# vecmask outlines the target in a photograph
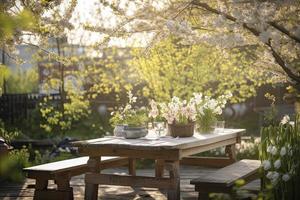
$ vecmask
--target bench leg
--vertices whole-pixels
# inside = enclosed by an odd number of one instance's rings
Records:
[[[44,199],[42,192],[43,191],[47,190],[48,184],[48,180],[46,179],[41,178],[37,178],[36,181],[34,194],[34,198],[32,199],[36,200],[40,200]]]
[[[130,175],[135,176],[136,176],[136,159],[134,158],[129,158],[129,162],[128,169]]]
[[[199,193],[198,200],[209,200],[209,194],[207,193]]]
[[[163,177],[164,175],[164,160],[160,159],[157,159],[155,162],[155,176],[158,177]]]
[[[168,200],[180,200],[180,182],[179,165],[179,161],[166,161],[166,167],[168,168],[170,177],[174,182],[175,188],[173,189],[168,190],[168,192],[167,196]]]
[[[85,184],[85,200],[97,200],[98,198],[98,184],[86,183]],[[101,158],[100,156],[98,157],[90,157],[87,163],[88,165],[89,171],[93,173],[99,173],[100,171],[100,164]]]
[[[67,177],[63,178],[60,178],[56,179],[57,188],[57,192],[58,191],[60,196],[64,196],[60,199],[73,200],[73,189],[74,188],[70,187],[70,179]]]

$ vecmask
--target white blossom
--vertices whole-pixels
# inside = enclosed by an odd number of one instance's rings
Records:
[[[290,175],[287,173],[283,175],[282,178],[283,181],[286,182],[290,180]]]
[[[265,171],[269,170],[270,168],[271,170],[271,162],[268,160],[264,160],[262,163],[262,165]]]
[[[258,145],[259,144],[261,143],[261,139],[259,138],[255,138],[254,143]]]
[[[286,147],[282,147],[280,151],[280,155],[283,156],[285,156],[287,152]]]
[[[152,101],[151,99],[150,104],[151,109],[149,113],[149,117],[155,118],[159,115],[159,111],[157,105],[157,104],[153,99]]]
[[[290,121],[290,117],[287,115],[285,115],[282,119],[280,123],[283,125],[289,122]]]
[[[272,175],[272,179],[271,180],[273,184],[277,181],[280,175],[278,172],[274,172]]]
[[[281,160],[279,159],[274,162],[274,166],[277,170],[278,169],[281,167]]]
[[[271,153],[273,147],[271,146],[273,145],[271,145],[267,147],[267,152],[270,153]]]
[[[196,105],[200,105],[198,104],[202,103],[202,95],[203,97],[202,93],[196,93],[192,94],[194,95],[193,101],[194,100]]]
[[[271,180],[273,176],[274,171],[273,173],[273,171],[269,171],[266,176],[267,178]]]
[[[276,155],[277,153],[277,149],[274,145],[271,150],[271,153],[272,155]]]

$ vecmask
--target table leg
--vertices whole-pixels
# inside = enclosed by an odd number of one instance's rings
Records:
[[[129,167],[128,165],[129,174],[133,176],[136,176],[136,159],[134,158],[129,158]]]
[[[164,175],[164,160],[160,159],[156,159],[158,160],[155,160],[155,176],[158,177],[163,177]]]
[[[225,151],[226,155],[228,155],[229,158],[235,162],[236,160],[236,149],[235,144],[231,144],[233,145],[229,145],[225,147]]]
[[[98,184],[85,183],[85,200],[94,200],[98,199]],[[89,171],[92,173],[99,173],[100,171],[100,165],[101,157],[90,157],[87,164],[88,164]]]
[[[174,189],[168,190],[168,195],[167,193],[168,200],[180,200],[180,180],[179,165],[179,161],[166,161],[166,165],[169,171],[170,177],[174,182],[174,186],[175,185]]]

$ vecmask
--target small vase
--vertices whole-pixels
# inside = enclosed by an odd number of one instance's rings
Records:
[[[196,127],[197,131],[198,132],[202,134],[209,134],[214,132],[214,127],[215,123],[216,122],[212,121],[211,122],[203,124],[199,123],[198,123]]]
[[[168,124],[168,133],[173,137],[189,137],[193,136],[194,132],[194,128],[195,124],[194,122],[189,122],[191,123],[185,124]]]
[[[137,127],[129,126],[124,126],[124,131],[123,133],[125,138],[128,139],[135,139],[139,138],[144,137],[148,134],[148,131],[145,126],[135,126]]]
[[[124,137],[124,125],[116,125],[113,132],[114,134],[114,136],[119,137]]]
[[[208,109],[204,109],[203,114],[197,116],[196,124],[197,122],[197,132],[204,134],[213,133],[214,131],[215,122],[217,121],[216,114],[212,111],[214,110]]]

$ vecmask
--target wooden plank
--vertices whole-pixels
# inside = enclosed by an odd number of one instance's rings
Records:
[[[220,133],[204,134],[196,134],[192,137],[181,138],[163,137],[158,140],[134,139],[128,139],[113,137],[105,138],[101,138],[92,140],[76,142],[72,143],[74,147],[75,146],[83,148],[87,148],[92,147],[97,148],[108,147],[117,149],[120,148],[140,150],[154,150],[177,149],[183,149],[195,147],[209,144],[219,142],[223,140],[240,137],[241,134],[245,132],[245,129],[224,129],[224,132]]]
[[[100,156],[98,155],[105,156],[120,156],[132,158],[136,158],[157,159],[161,159],[178,160],[179,156],[179,150],[175,149],[165,150],[164,151],[158,150],[138,150],[123,148],[102,147],[100,148],[86,147],[83,147],[79,148],[79,153],[83,155]]]
[[[44,175],[49,174],[62,173],[66,171],[70,171],[82,168],[86,168],[87,166],[88,156],[83,156],[85,157],[82,157],[71,159],[60,161],[44,164],[31,167],[27,168],[24,169],[25,172],[30,172],[34,175],[34,172],[44,173]],[[102,158],[101,162],[106,168],[109,167],[109,164],[115,165],[117,163],[123,163],[127,162],[127,158],[107,156]]]
[[[173,179],[167,178],[148,177],[144,176],[137,176],[119,175],[103,174],[91,173],[87,173],[85,176],[85,182],[88,183],[96,184],[113,185],[130,186],[135,187],[146,187],[153,188],[168,189],[172,189],[176,187],[175,183],[174,183]]]
[[[180,152],[180,158],[182,158],[193,155],[210,150],[220,147],[229,145],[237,143],[236,142],[236,138],[232,138],[230,139],[224,140],[217,142],[205,145],[203,145],[195,147],[184,149],[183,148]]]
[[[200,188],[204,186],[205,185],[210,185],[210,187],[219,185],[221,187],[229,187],[233,185],[234,185],[235,181],[239,179],[245,179],[249,180],[253,179],[258,176],[258,171],[262,163],[258,160],[249,160],[245,159],[228,166],[218,170],[215,172],[206,176],[203,176],[199,178],[191,180],[191,184],[197,185]]]
[[[180,162],[181,165],[192,165],[197,166],[210,167],[219,168],[227,166],[234,163],[236,161],[226,157],[203,157],[191,156],[187,156],[189,157],[184,157]]]

